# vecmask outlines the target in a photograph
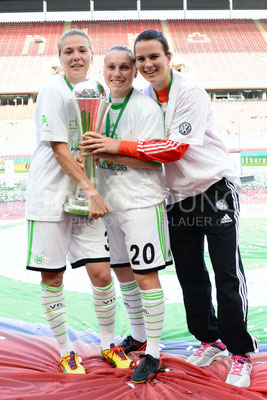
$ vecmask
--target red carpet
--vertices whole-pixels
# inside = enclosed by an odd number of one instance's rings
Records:
[[[267,399],[267,354],[263,353],[252,356],[253,370],[250,388],[236,388],[224,383],[230,364],[230,358],[215,362],[211,366],[199,368],[186,363],[181,356],[162,354],[162,360],[165,368],[171,371],[160,373],[149,383],[134,385],[130,383],[131,369],[121,370],[112,368],[101,360],[98,346],[92,344],[88,345],[80,341],[75,343],[75,348],[83,358],[83,364],[86,370],[87,375],[67,375],[57,371],[59,355],[53,339],[0,330],[1,339],[0,366],[0,400],[65,400],[69,399],[82,400],[187,400],[242,400],[247,399],[254,400]],[[137,359],[137,355],[131,354],[132,358]]]

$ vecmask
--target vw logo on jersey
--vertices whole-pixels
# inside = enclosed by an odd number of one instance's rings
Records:
[[[183,135],[187,135],[191,132],[192,128],[190,123],[186,122],[182,123],[179,127],[179,132]]]
[[[228,208],[228,203],[224,200],[218,200],[216,203],[216,207],[220,210],[227,210]]]

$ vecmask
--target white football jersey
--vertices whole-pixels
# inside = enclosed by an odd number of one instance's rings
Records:
[[[168,195],[165,178],[161,167],[159,170],[137,169],[131,168],[127,166],[101,160],[97,169],[97,175],[98,189],[105,201],[113,212],[118,212],[123,210],[146,207],[161,203]],[[120,140],[137,141],[141,140],[164,139],[164,126],[162,114],[158,105],[142,93],[134,89],[119,122],[113,138]],[[110,130],[112,131],[120,111],[116,105],[115,108],[110,110]],[[106,134],[106,121],[104,121],[102,128],[102,134]]]
[[[26,204],[26,218],[31,220],[46,221],[58,221],[63,219],[63,205],[69,194],[75,193],[76,187],[75,183],[64,173],[54,156],[50,143],[51,141],[67,143],[68,150],[75,158],[79,150],[78,144],[80,139],[80,119],[79,112],[75,103],[72,99],[72,93],[62,75],[56,75],[51,81],[38,95],[35,113],[35,120],[37,140],[37,146],[32,156],[28,180]]]
[[[236,173],[227,149],[219,137],[217,129],[214,122],[210,99],[204,88],[194,82],[189,80],[177,71],[173,71],[173,80],[169,94],[169,99],[166,112],[165,129],[168,139],[182,143],[189,144],[189,147],[181,159],[175,162],[165,163],[166,179],[167,185],[171,192],[170,202],[174,202],[203,193],[212,185],[224,177],[233,183],[239,192],[241,189],[241,183]],[[145,94],[157,101],[152,85],[149,85],[145,90]]]

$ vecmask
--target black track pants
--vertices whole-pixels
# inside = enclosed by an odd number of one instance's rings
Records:
[[[188,198],[180,202],[167,206],[171,246],[176,268],[176,272],[183,291],[184,301],[189,331],[200,341],[213,342],[220,338],[232,354],[240,354],[255,351],[257,346],[256,340],[247,331],[247,289],[245,277],[239,250],[238,224],[239,214],[239,199],[234,187],[228,180],[223,179],[213,185],[205,192],[197,196]],[[204,236],[207,236],[208,248],[215,276],[217,301],[218,307],[216,316],[211,297],[211,284],[204,260]]]

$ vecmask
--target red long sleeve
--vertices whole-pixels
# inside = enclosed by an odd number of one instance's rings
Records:
[[[146,142],[140,141],[141,142],[121,141],[120,144],[120,154],[125,155],[131,156],[142,160],[149,161],[159,161],[165,163],[176,161],[182,158],[187,149],[188,149],[189,145],[181,143],[176,142],[171,140],[154,140]]]

